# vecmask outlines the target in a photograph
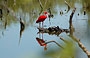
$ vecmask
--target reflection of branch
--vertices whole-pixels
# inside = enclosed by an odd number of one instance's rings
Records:
[[[41,12],[42,14],[43,8],[42,4],[40,0],[38,0],[39,4],[40,4],[41,10],[39,14],[40,16]]]
[[[47,1],[48,0],[45,0],[44,8],[45,8]]]
[[[9,13],[12,13],[9,15],[11,15],[15,18],[16,18],[17,21],[19,21],[17,17],[15,15],[13,10],[11,9],[6,5],[5,4],[5,3],[0,4],[5,8],[6,8]]]
[[[40,4],[40,6],[43,10],[43,8],[42,4],[40,0],[38,0]]]
[[[55,41],[51,40],[53,41],[49,41],[45,43],[47,44],[53,42],[63,49],[64,49],[60,44]]]
[[[20,33],[19,44],[20,44],[22,34],[25,28],[25,25],[20,16]]]
[[[66,13],[68,13],[69,9],[70,11],[70,6],[65,0],[65,3],[68,7],[68,9]]]
[[[25,28],[25,25],[21,18],[20,19],[20,39],[22,35],[22,31],[23,32]]]
[[[40,4],[41,10],[39,14],[40,15],[45,7],[47,2],[47,0],[45,0],[45,4],[43,6],[40,0],[38,0],[39,4]]]
[[[6,29],[7,25],[7,18],[5,21],[4,27],[5,26],[4,28]]]

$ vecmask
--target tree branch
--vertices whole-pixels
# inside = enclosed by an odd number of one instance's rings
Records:
[[[77,39],[74,35],[73,37],[73,30],[72,19],[76,9],[75,7],[70,16],[69,24],[70,32],[70,36],[74,41],[78,43],[79,47],[87,54],[88,58],[90,58],[90,53],[86,48],[80,41],[81,40]]]
[[[60,34],[63,32],[69,33],[69,29],[63,29],[58,26],[55,27],[54,25],[53,27],[45,28],[38,28],[39,32],[37,33],[45,33],[52,34],[53,36],[53,34],[58,36]]]
[[[43,6],[40,0],[38,0],[40,4],[40,6],[43,10]]]
[[[80,41],[79,39],[73,36],[69,36],[76,41],[81,49],[87,54],[88,58],[90,58],[90,53],[86,48]]]
[[[60,39],[66,43],[67,43],[69,42],[64,39],[65,38],[60,37]]]
[[[73,35],[73,33],[74,29],[73,31],[72,19],[75,12],[76,8],[74,8],[70,16],[70,17],[69,23],[70,35]]]
[[[43,6],[40,0],[38,0],[39,4],[40,4],[41,10],[39,14],[40,15],[41,14],[43,10]]]

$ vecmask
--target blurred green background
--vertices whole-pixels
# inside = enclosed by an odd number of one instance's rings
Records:
[[[36,40],[36,37],[39,37],[38,33],[37,35],[38,29],[37,31],[38,24],[35,23],[42,9],[40,6],[40,1],[43,7],[43,11],[48,10],[46,9],[50,8],[52,13],[55,16],[52,18],[50,18],[51,26],[49,23],[48,17],[43,24],[47,27],[54,26],[58,26],[65,29],[67,28],[68,30],[69,26],[69,18],[73,8],[76,7],[76,11],[73,18],[73,23],[75,30],[74,34],[78,39],[79,37],[81,41],[90,52],[90,34],[90,2],[90,1],[84,0],[66,0],[70,6],[70,9],[67,14],[68,7],[65,3],[65,0],[0,0],[0,9],[2,9],[2,14],[3,12],[2,20],[0,17],[0,58],[68,58],[72,57],[79,58],[87,58],[87,56],[72,39],[68,37],[66,33],[63,33],[58,36],[55,35],[43,34],[45,36],[43,36],[46,41],[53,40],[54,40],[60,44],[61,45],[65,47],[65,49],[64,50],[56,45],[57,44],[52,43],[48,44],[47,49],[48,50],[44,51],[44,48],[40,46],[39,45]],[[19,40],[20,22],[19,23],[20,17],[24,21],[25,25],[25,30],[24,30],[20,41],[20,45],[18,45]],[[66,44],[61,40],[60,40],[59,36],[61,36],[66,39],[70,43]],[[63,13],[61,16],[60,11],[64,12]],[[85,15],[84,13],[85,10]]]

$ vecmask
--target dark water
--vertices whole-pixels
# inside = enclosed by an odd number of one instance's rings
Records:
[[[13,10],[7,15],[6,15],[7,13],[5,8],[3,9],[4,17],[3,15],[3,20],[0,20],[0,58],[59,58],[59,54],[58,50],[61,49],[61,48],[57,46],[57,45],[53,43],[48,45],[48,48],[45,52],[43,47],[39,46],[38,42],[36,41],[36,37],[39,37],[38,33],[37,35],[38,29],[37,30],[38,24],[35,23],[35,22],[39,15],[40,9],[39,3],[40,2],[36,1],[32,3],[31,2],[33,0],[30,0],[30,4],[26,2],[25,3],[25,4],[21,2],[22,3],[20,4],[25,6],[21,6],[17,3],[21,1],[16,2],[16,6],[17,5],[14,10],[12,9],[14,8],[9,4],[8,5],[11,9],[9,10]],[[84,16],[84,11],[82,3],[81,2],[83,1],[76,1],[70,2],[71,8],[67,14],[65,10],[69,10],[66,8],[68,8],[66,4],[62,0],[61,2],[58,0],[54,1],[52,0],[52,5],[50,2],[51,0],[50,1],[46,0],[48,1],[46,5],[45,9],[49,8],[50,6],[51,5],[51,8],[52,12],[54,16],[55,17],[51,18],[51,21],[50,19],[51,24],[49,24],[49,20],[48,20],[49,18],[46,19],[44,23],[45,28],[47,27],[54,26],[58,26],[62,28],[68,29],[69,27],[69,23],[68,23],[70,15],[73,9],[73,7],[76,7],[76,11],[73,18],[73,23],[75,30],[74,35],[81,40],[81,41],[90,52],[90,45],[89,47],[90,41],[89,43],[90,39],[90,21],[88,15],[89,17],[89,13],[87,10],[85,15]],[[79,48],[77,44],[74,46],[76,47],[75,58],[87,58],[87,55]],[[48,41],[50,40],[54,40],[60,43],[62,43],[62,42],[56,35],[42,34],[44,35],[43,38]],[[20,43],[19,45],[20,28],[20,24],[19,20],[20,16],[25,23],[25,29],[22,34],[21,41],[20,39]],[[61,36],[65,38],[69,38],[68,37],[66,34],[67,33],[63,33],[58,36]],[[5,22],[7,18],[7,26],[5,30],[3,23],[4,25],[4,20]],[[60,15],[60,11],[64,12],[62,13],[64,14]],[[37,3],[37,5],[33,6],[34,5],[33,3]],[[31,6],[31,8],[26,8],[29,6]],[[4,2],[0,2],[1,4]],[[12,2],[11,1],[12,4],[11,5],[14,3]],[[34,8],[37,7],[36,9]],[[27,1],[29,0],[27,0],[25,0]],[[42,0],[41,1],[42,3]],[[49,53],[50,52],[52,53]],[[9,2],[10,3],[9,1],[8,4]]]

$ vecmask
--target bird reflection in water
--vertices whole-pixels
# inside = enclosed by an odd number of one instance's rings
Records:
[[[44,47],[44,50],[47,50],[47,42],[46,44],[44,39],[39,39],[41,38],[36,37],[36,39],[39,44],[39,45]]]

